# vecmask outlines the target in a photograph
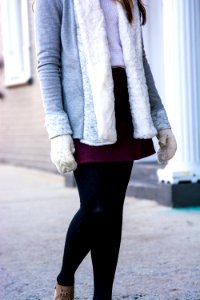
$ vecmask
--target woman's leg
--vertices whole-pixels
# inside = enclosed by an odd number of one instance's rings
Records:
[[[74,282],[74,274],[80,263],[90,250],[92,259],[94,274],[94,300],[111,300],[112,288],[117,262],[121,238],[122,219],[123,205],[127,186],[130,178],[133,162],[112,162],[110,163],[92,163],[80,164],[74,172],[80,197],[80,208],[71,222],[67,234],[64,252],[62,269],[57,279],[61,285],[72,285]]]
[[[92,238],[91,254],[93,266],[94,280],[94,300],[112,300],[112,289],[116,267],[117,265],[119,251],[121,239],[122,225],[123,207],[127,186],[130,178],[133,162],[121,162],[119,163],[112,163],[104,167],[101,173],[99,173],[99,179],[102,185],[101,191],[99,191],[100,196],[99,199],[99,208],[96,214],[93,222],[95,230],[94,230]]]
[[[63,286],[70,286],[74,285],[74,278],[75,272],[78,267],[82,261],[91,249],[89,233],[90,231],[90,222],[81,206],[80,208],[74,216],[68,228],[65,243],[63,258],[61,271],[57,277],[58,283]]]

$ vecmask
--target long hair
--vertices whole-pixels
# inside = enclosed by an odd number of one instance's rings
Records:
[[[125,9],[128,20],[131,23],[133,20],[133,14],[132,12],[134,8],[133,1],[134,0],[113,0],[120,2],[124,8]],[[146,18],[147,20],[146,14],[146,10],[142,1],[143,0],[136,0],[138,1],[138,5],[140,13],[140,17],[142,17],[142,21],[141,25],[145,25],[146,23]],[[32,3],[32,10],[34,10],[34,6],[35,0],[33,0]]]
[[[32,0],[32,10],[34,13],[34,10],[35,0]]]
[[[132,14],[134,7],[133,0],[113,0],[121,3],[124,8],[126,12],[127,17],[129,22],[132,23],[133,19],[133,12]],[[146,23],[146,10],[142,1],[143,0],[136,0],[138,1],[138,5],[140,13],[140,18],[142,15],[142,21],[141,25],[145,25]]]

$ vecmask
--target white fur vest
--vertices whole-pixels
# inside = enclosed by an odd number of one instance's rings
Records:
[[[74,5],[76,20],[78,28],[78,45],[83,77],[83,85],[85,97],[84,116],[90,118],[90,116],[87,111],[88,105],[93,105],[99,139],[106,144],[111,144],[117,141],[115,122],[114,99],[112,72],[110,62],[110,56],[106,32],[106,26],[104,17],[99,0],[74,0]],[[120,3],[116,2],[118,14],[120,36],[124,58],[128,87],[129,99],[135,138],[152,138],[158,133],[154,126],[151,115],[149,97],[144,70],[143,62],[142,41],[142,36],[138,3],[134,0],[133,19],[132,25],[129,23],[125,11]]]

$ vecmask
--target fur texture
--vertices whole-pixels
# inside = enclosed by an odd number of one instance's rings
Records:
[[[156,135],[157,131],[153,124],[151,116],[150,108],[149,97],[143,65],[143,60],[141,28],[140,24],[139,9],[137,4],[135,0],[134,7],[134,22],[131,24],[129,23],[124,10],[119,2],[117,2],[118,13],[119,17],[119,29],[122,47],[123,48],[124,60],[126,68],[127,80],[128,84],[129,100],[132,117],[133,124],[134,128],[134,138],[151,138]]]
[[[79,29],[79,51],[84,58],[85,62],[85,68],[82,63],[82,69],[85,69],[83,73],[87,73],[91,89],[90,94],[85,85],[85,94],[92,98],[99,138],[101,142],[112,143],[116,141],[115,115],[114,110],[114,90],[109,50],[106,32],[106,26],[104,16],[98,0],[74,0],[74,5],[76,17]],[[129,95],[129,99],[134,129],[134,138],[151,138],[157,134],[157,131],[153,124],[151,116],[148,91],[144,72],[142,56],[142,44],[141,29],[138,5],[135,0],[134,11],[134,24],[129,24],[124,10],[120,3],[116,2],[119,19],[119,27],[120,37],[122,45],[127,77]],[[85,115],[87,115],[87,105],[85,105]]]
[[[96,118],[99,140],[112,143],[116,141],[115,115],[114,106],[114,93],[113,91],[114,87],[110,62],[110,55],[106,32],[106,26],[102,10],[101,9],[99,1],[93,0],[88,0],[84,1],[78,0],[74,0],[75,13],[80,33],[79,42],[79,51],[82,64],[82,71],[84,59],[86,60],[85,64],[86,70],[84,69],[83,75],[88,74],[90,83],[94,109]],[[84,53],[82,53],[82,47],[80,50],[80,42],[82,46]],[[87,79],[83,79],[83,83],[87,83]],[[85,95],[89,92],[85,89]],[[87,112],[85,109],[85,116],[87,116]],[[87,109],[87,102],[84,108]],[[88,95],[86,102],[90,96]]]

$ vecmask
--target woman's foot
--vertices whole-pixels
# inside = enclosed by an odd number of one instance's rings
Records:
[[[60,285],[57,283],[56,283],[54,295],[54,299],[52,300],[74,300],[74,286],[64,286]]]

